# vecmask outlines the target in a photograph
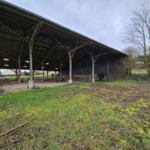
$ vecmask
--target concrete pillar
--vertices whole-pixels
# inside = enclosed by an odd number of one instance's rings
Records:
[[[44,81],[44,61],[42,67],[43,65],[43,76],[42,81]]]
[[[107,61],[107,74],[109,74],[109,61]]]
[[[21,63],[21,56],[19,54],[19,61],[18,59],[19,67],[19,74],[18,79],[18,83],[21,83],[20,75]]]
[[[94,59],[94,57],[90,58],[92,59],[92,82],[95,82],[95,78],[94,69],[95,65],[93,64],[95,64]]]
[[[29,89],[33,88],[33,78],[32,73],[33,65],[32,58],[32,54],[33,42],[30,42],[29,45],[29,51],[30,65],[30,76],[29,85]]]
[[[72,82],[72,58],[70,50],[68,53],[69,55],[69,84],[73,83]]]

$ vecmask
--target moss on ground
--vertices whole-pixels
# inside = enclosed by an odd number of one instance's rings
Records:
[[[10,133],[0,137],[0,149],[78,149],[110,149],[114,150],[119,149],[119,150],[126,149],[150,149],[150,92],[149,94],[150,84],[141,84],[124,81],[117,81],[119,82],[106,83],[100,82],[93,84],[91,83],[77,84],[60,87],[50,88],[46,88],[23,92],[6,95],[0,97],[0,134],[12,129],[20,125],[30,121],[30,123]]]

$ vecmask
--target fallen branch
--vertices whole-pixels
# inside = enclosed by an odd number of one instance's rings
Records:
[[[30,123],[31,122],[33,121],[31,121],[26,123],[25,123],[19,126],[8,131],[4,133],[0,134],[0,137],[5,135],[13,131],[26,125]]]

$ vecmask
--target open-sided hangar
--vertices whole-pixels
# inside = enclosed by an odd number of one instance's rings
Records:
[[[29,88],[33,87],[33,75],[34,70],[45,70],[49,71],[60,70],[60,77],[64,75],[69,77],[69,83],[72,83],[72,76],[92,75],[92,82],[96,81],[95,80],[95,75],[101,73],[111,73],[115,71],[116,65],[124,65],[119,59],[128,57],[123,53],[82,35],[64,27],[57,24],[47,19],[26,10],[5,1],[0,1],[0,69],[6,68],[15,69],[26,69],[30,70],[30,75]],[[20,76],[18,81],[20,82]]]

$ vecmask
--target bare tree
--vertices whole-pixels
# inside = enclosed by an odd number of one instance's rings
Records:
[[[141,9],[135,9],[133,12],[133,18],[131,18],[131,23],[129,24],[125,27],[125,31],[122,35],[122,41],[126,43],[131,43],[139,49],[144,56],[147,72],[149,75],[150,73],[150,72],[148,64],[148,58],[147,56],[150,52],[150,8],[148,4],[148,0],[147,2],[145,2],[141,5]]]
[[[138,61],[138,52],[137,48],[131,46],[129,47],[128,47],[122,51],[128,55],[128,59],[127,66],[128,72],[128,76],[132,76],[132,70],[135,66]]]

